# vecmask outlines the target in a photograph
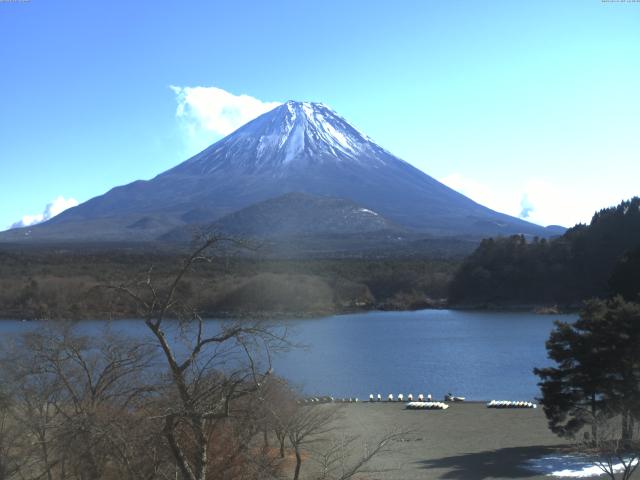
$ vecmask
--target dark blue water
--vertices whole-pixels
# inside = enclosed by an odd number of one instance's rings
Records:
[[[294,341],[308,346],[278,355],[274,359],[274,372],[301,386],[306,393],[350,397],[366,398],[369,394],[428,393],[439,399],[448,391],[475,400],[503,399],[528,400],[538,396],[537,378],[532,373],[533,367],[549,365],[544,345],[552,328],[554,318],[572,322],[576,316],[554,316],[523,313],[454,311],[450,310],[425,310],[414,312],[380,312],[286,321]],[[115,321],[111,328],[137,336],[147,336],[146,328],[140,320]],[[5,336],[38,326],[33,322],[2,321],[0,325],[0,335]],[[82,330],[99,333],[104,322],[89,321],[82,324]]]

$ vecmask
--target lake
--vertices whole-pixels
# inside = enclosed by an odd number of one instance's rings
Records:
[[[544,344],[556,320],[573,321],[576,315],[541,315],[529,313],[441,310],[423,310],[411,312],[375,312],[310,319],[285,321],[295,341],[308,347],[287,352],[274,358],[274,372],[299,385],[308,394],[368,398],[369,393],[380,393],[385,397],[390,393],[430,394],[440,400],[448,392],[475,400],[505,399],[512,400],[531,400],[538,396],[537,378],[531,373],[534,367],[549,365]],[[0,333],[3,337],[36,327],[39,322],[0,321]],[[137,336],[148,335],[140,320],[122,320],[113,323],[113,328]],[[88,332],[98,333],[104,322],[86,321],[81,328]]]

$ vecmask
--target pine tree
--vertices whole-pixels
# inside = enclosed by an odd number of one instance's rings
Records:
[[[608,301],[592,300],[586,303],[576,323],[556,322],[556,326],[546,344],[549,358],[556,362],[555,367],[533,369],[541,380],[542,402],[551,430],[562,436],[573,436],[586,426],[591,426],[591,435],[597,437],[597,417],[601,415],[621,417],[623,438],[633,430],[634,422],[640,419],[640,305],[624,301],[620,296]]]

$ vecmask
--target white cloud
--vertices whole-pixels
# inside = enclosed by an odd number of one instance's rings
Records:
[[[63,196],[59,196],[49,203],[48,203],[42,213],[31,215],[24,215],[21,219],[10,226],[10,229],[35,225],[48,220],[68,209],[78,205],[78,201],[73,198],[69,198],[65,199]]]
[[[528,194],[526,193],[523,195],[520,203],[521,209],[519,216],[525,219],[530,217],[532,212],[536,209],[530,200]]]
[[[491,185],[454,173],[438,180],[465,195],[477,202],[494,210],[527,220],[540,225],[559,225],[570,227],[578,223],[589,223],[593,214],[598,210],[615,205],[629,196],[617,195],[584,185],[574,184],[561,185],[539,178],[531,178],[520,184],[514,182],[505,186],[504,183]]]
[[[585,199],[580,199],[581,194],[570,187],[560,187],[547,181],[538,179],[533,179],[526,182],[522,190],[519,206],[518,216],[531,222],[543,225],[559,225],[570,227],[579,222],[588,222],[595,210],[609,205],[594,205]]]
[[[280,105],[280,102],[265,102],[245,94],[236,95],[216,87],[182,87],[173,85],[169,86],[176,95],[177,104],[176,116],[180,121],[187,134],[191,149],[202,149],[212,142],[212,134],[219,136],[227,135],[246,123]]]

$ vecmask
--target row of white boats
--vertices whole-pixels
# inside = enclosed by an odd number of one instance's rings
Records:
[[[394,398],[394,394],[389,394],[386,399],[387,402],[395,402],[393,401],[401,402],[405,402],[405,396],[401,393]],[[422,402],[432,402],[432,396],[433,395],[429,394],[425,397],[422,393],[417,396],[417,401]],[[369,394],[369,402],[379,402],[383,400],[381,394],[377,394],[375,397],[374,394]],[[406,397],[406,401],[413,402],[414,398],[410,392]]]
[[[502,400],[500,401],[492,400],[486,404],[487,408],[532,408],[534,409],[538,407],[535,403],[524,401],[506,401]],[[449,404],[442,402],[409,402],[405,405],[407,409],[441,409],[443,410],[449,408]]]
[[[418,410],[445,410],[449,408],[449,404],[442,402],[409,402],[405,405],[407,409]]]
[[[422,394],[418,394],[416,402],[412,394],[408,394],[406,398],[406,409],[439,409],[443,410],[449,408],[448,404],[444,402],[434,402],[430,393],[426,397]],[[536,403],[524,401],[492,400],[486,404],[486,408],[494,408],[498,409],[509,408],[537,408]],[[299,404],[334,403],[359,403],[358,397],[340,398],[336,398],[329,396],[323,396],[321,397],[312,397],[300,400]],[[403,394],[398,394],[395,398],[393,394],[389,394],[384,402],[405,402],[405,398]],[[459,402],[464,401],[464,397],[454,397],[447,394],[445,402]],[[382,402],[382,395],[369,394],[369,402]]]
[[[538,407],[535,403],[524,401],[510,401],[502,400],[498,401],[492,400],[485,405],[489,408],[532,408],[534,409]]]
[[[334,402],[339,403],[357,403],[360,401],[357,397],[339,398],[335,398],[331,396],[321,396],[319,397],[311,397],[300,400],[298,403],[304,404],[321,403],[330,403]],[[415,400],[412,394],[407,395],[406,400],[403,394],[399,394],[395,398],[393,394],[389,394],[385,401],[388,402],[403,402],[407,401],[411,402]],[[432,402],[432,396],[430,393],[425,397],[422,393],[417,396],[417,402]],[[382,402],[383,400],[381,395],[377,393],[377,397],[370,393],[369,398],[369,402]],[[463,400],[463,397],[455,397],[462,400]]]
[[[329,396],[322,396],[320,397],[312,397],[303,399],[298,402],[303,404],[316,403],[330,403],[334,402],[341,403],[356,403],[360,400],[356,397],[340,398],[336,398]],[[399,394],[396,396],[389,394],[384,401],[389,402],[410,402],[414,401],[414,396],[410,393],[405,398],[404,394]],[[433,402],[432,394],[428,394],[425,398],[424,394],[420,394],[415,398],[419,402]],[[375,394],[369,394],[369,402],[382,402],[383,400],[381,394],[373,395]],[[463,401],[465,397],[446,397],[445,401]]]

